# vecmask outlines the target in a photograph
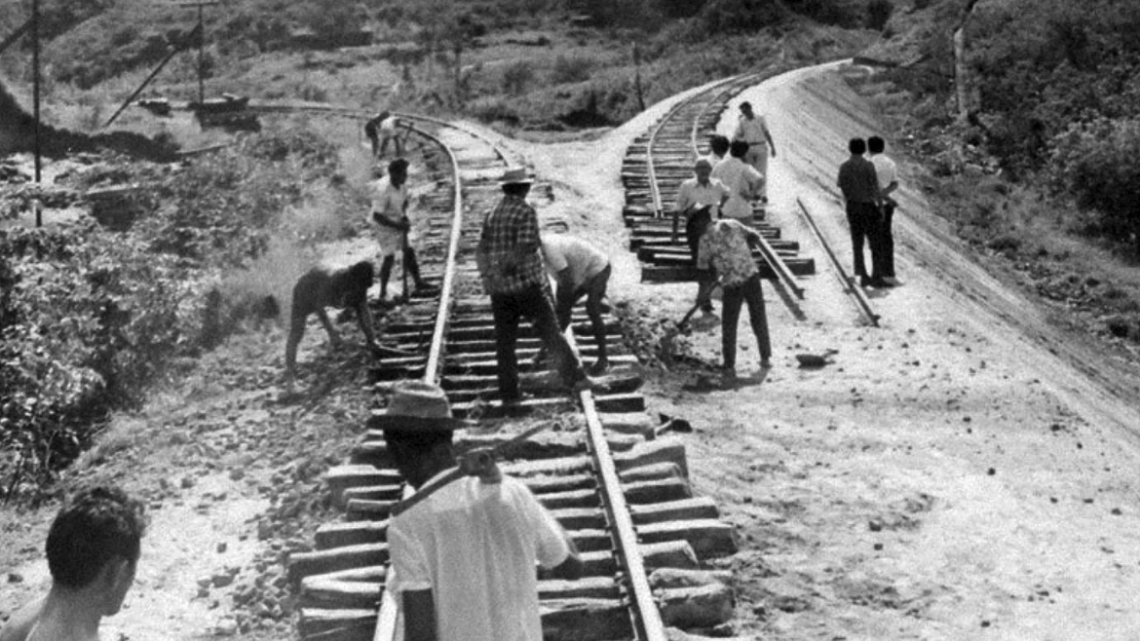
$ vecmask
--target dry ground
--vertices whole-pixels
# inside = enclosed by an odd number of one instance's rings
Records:
[[[1094,347],[1068,343],[1042,320],[1032,303],[964,258],[915,191],[906,188],[898,221],[900,287],[874,298],[883,326],[868,327],[859,318],[796,212],[795,197],[803,195],[846,266],[849,258],[841,212],[829,189],[847,137],[875,131],[875,118],[829,67],[775,78],[745,95],[769,118],[780,154],[772,164],[771,216],[816,259],[819,274],[807,279],[801,321],[767,290],[776,368],[733,390],[692,391],[699,365],[682,375],[653,372],[646,392],[654,410],[689,417],[698,430],[688,437],[690,464],[699,491],[717,498],[727,519],[739,525],[743,550],[725,564],[737,570],[739,602],[735,634],[773,639],[1130,639],[1139,631],[1140,545],[1136,407],[1105,391],[1102,381],[1133,390],[1138,379],[1128,367],[1099,362]],[[312,540],[301,519],[324,512],[314,472],[335,459],[360,424],[365,400],[346,383],[304,416],[273,401],[283,335],[277,329],[226,347],[202,371],[228,374],[204,379],[138,416],[140,439],[120,436],[81,463],[77,475],[107,475],[148,496],[153,519],[136,588],[104,637],[193,639],[235,632],[244,638],[286,638],[286,626],[255,606],[232,606],[260,579],[259,593],[275,594],[276,562],[285,550]],[[692,299],[692,285],[639,285],[636,260],[624,247],[618,170],[625,147],[666,105],[661,105],[596,141],[542,146],[513,143],[555,187],[555,201],[542,211],[607,246],[616,264],[612,297],[651,342]],[[0,601],[1,614],[46,585],[46,572],[37,555],[50,514],[2,514],[1,572]],[[679,340],[675,351],[711,366],[719,361],[718,329]],[[323,357],[324,336],[311,327],[301,360],[324,373],[352,359]],[[797,370],[794,353],[838,349],[834,364],[819,370]],[[756,366],[755,348],[742,338],[741,370]],[[168,428],[165,438],[155,438],[155,422]],[[919,169],[904,162],[903,179]]]

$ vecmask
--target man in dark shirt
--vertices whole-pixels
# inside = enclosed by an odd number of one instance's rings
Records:
[[[881,243],[881,206],[882,200],[874,165],[862,155],[866,152],[866,142],[860,138],[852,138],[847,145],[852,156],[840,166],[837,181],[846,201],[846,213],[849,224],[854,256],[854,271],[862,286],[881,287],[890,286],[884,279]],[[865,239],[870,246],[872,257],[872,274],[868,276],[864,260],[863,249]]]
[[[501,182],[504,197],[485,220],[477,255],[477,263],[486,289],[490,295],[494,322],[500,396],[506,406],[516,404],[521,400],[516,348],[520,318],[525,316],[532,320],[543,344],[553,356],[564,384],[577,389],[590,384],[580,362],[560,330],[555,314],[553,297],[542,258],[537,213],[525,200],[533,181],[524,169],[516,168],[506,171]]]

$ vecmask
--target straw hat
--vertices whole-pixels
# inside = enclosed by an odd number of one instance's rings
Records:
[[[449,402],[443,389],[436,385],[417,380],[409,380],[396,383],[387,409],[382,413],[376,412],[368,419],[368,427],[374,429],[417,431],[449,431],[470,426],[469,422],[453,418]]]
[[[526,168],[520,167],[506,169],[500,180],[500,185],[519,184],[533,184],[533,178],[529,173]]]

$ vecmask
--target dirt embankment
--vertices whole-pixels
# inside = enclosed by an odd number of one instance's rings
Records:
[[[171,146],[134,133],[119,131],[91,136],[56,128],[41,122],[41,152],[48,157],[63,157],[67,155],[84,152],[114,151],[139,159],[157,161],[170,161],[176,158],[175,149]],[[8,88],[6,80],[0,77],[0,157],[33,150],[35,145],[35,119]]]

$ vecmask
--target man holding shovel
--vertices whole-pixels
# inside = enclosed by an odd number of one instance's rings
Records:
[[[410,297],[406,286],[408,274],[414,280],[416,292],[421,293],[434,289],[421,278],[415,253],[407,239],[411,226],[407,213],[409,198],[406,184],[408,163],[405,159],[399,158],[388,163],[388,174],[378,179],[373,186],[372,208],[370,219],[373,224],[382,259],[380,270],[381,301],[386,300],[388,283],[397,253],[402,252],[402,265],[404,272],[404,297]]]
[[[712,273],[709,268],[714,267],[723,291],[722,338],[723,377],[726,383],[735,380],[736,346],[737,325],[742,304],[747,302],[753,331],[759,348],[761,368],[768,370],[772,353],[759,272],[751,253],[751,245],[760,241],[759,233],[736,220],[723,219],[705,224],[699,247],[698,268],[708,275],[702,279],[702,286],[711,293]]]

